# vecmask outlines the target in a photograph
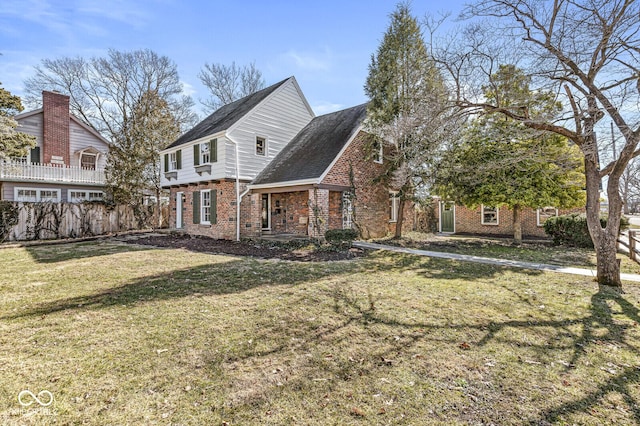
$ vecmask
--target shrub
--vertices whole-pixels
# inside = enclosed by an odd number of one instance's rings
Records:
[[[325,236],[326,241],[334,247],[338,249],[345,250],[350,248],[353,242],[358,236],[358,232],[353,229],[334,229],[326,231]]]
[[[9,236],[10,232],[14,226],[18,224],[19,214],[19,210],[16,203],[11,202],[7,201],[0,201],[0,242],[4,242]]]
[[[555,245],[564,245],[587,248],[593,248],[594,246],[588,230],[586,215],[574,213],[555,217],[547,219],[544,224],[544,230],[547,235],[551,236]],[[620,229],[627,229],[629,226],[629,219],[622,215]],[[600,218],[601,227],[606,227],[607,221],[605,218]]]

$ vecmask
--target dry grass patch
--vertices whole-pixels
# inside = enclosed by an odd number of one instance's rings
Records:
[[[582,278],[402,255],[380,254],[352,261],[317,263],[286,262],[194,253],[183,250],[154,249],[103,242],[0,251],[0,301],[0,421],[5,424],[260,424],[631,424],[640,421],[640,344],[639,287],[627,284],[623,295],[609,292]],[[29,407],[22,410],[16,396],[23,390],[50,390],[56,399],[48,412]]]

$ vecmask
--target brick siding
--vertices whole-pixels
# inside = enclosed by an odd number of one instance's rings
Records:
[[[63,95],[58,93],[43,91],[43,148],[42,152],[43,163],[47,164],[51,163],[58,164],[70,165],[70,126],[69,103],[69,96]]]
[[[512,237],[514,232],[513,227],[513,211],[506,207],[500,207],[498,211],[498,225],[483,225],[481,219],[482,206],[475,209],[473,209],[458,205],[455,205],[455,233],[462,234],[470,234]],[[544,226],[537,226],[537,209],[524,208],[521,210],[522,222],[522,233],[523,237],[530,237],[543,238],[547,237],[544,231]],[[562,215],[575,212],[580,213],[584,213],[584,208],[579,208],[575,209],[558,209],[558,215]],[[440,210],[436,204],[435,210],[439,221]]]

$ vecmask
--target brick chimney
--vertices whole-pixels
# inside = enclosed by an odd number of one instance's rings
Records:
[[[70,129],[69,96],[54,92],[43,91],[43,163],[48,164],[70,165]]]

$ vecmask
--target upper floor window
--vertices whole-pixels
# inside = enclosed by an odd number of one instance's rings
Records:
[[[96,169],[96,161],[97,157],[95,154],[83,153],[81,156],[81,167],[85,169],[89,169],[94,170]]]
[[[175,171],[181,169],[181,149],[171,153],[164,154],[164,171],[167,172]]]
[[[203,143],[194,145],[194,166],[205,165],[211,163],[217,162],[217,139],[213,139],[208,142]]]
[[[265,156],[266,156],[267,148],[267,142],[266,138],[262,137],[256,137],[256,155]]]
[[[497,207],[487,206],[482,205],[482,212],[481,223],[484,225],[499,225],[498,209]]]
[[[377,140],[374,146],[373,159],[375,163],[382,164],[383,162],[383,146],[381,141]]]

